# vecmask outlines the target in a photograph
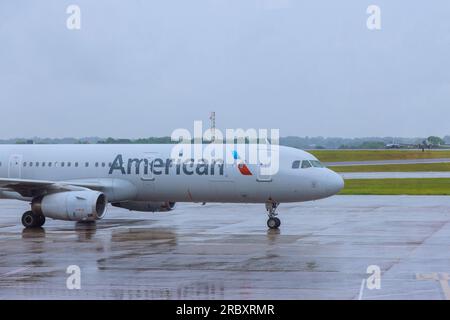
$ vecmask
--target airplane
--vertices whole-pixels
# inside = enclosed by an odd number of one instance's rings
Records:
[[[173,210],[177,202],[259,203],[264,204],[268,215],[267,226],[271,229],[279,228],[281,223],[276,209],[281,202],[300,202],[322,199],[336,194],[345,186],[341,176],[322,165],[316,157],[305,151],[289,147],[279,146],[279,171],[272,175],[263,174],[262,164],[251,164],[234,154],[235,162],[229,163],[219,161],[197,162],[193,159],[187,162],[180,163],[171,158],[172,144],[122,144],[34,145],[0,145],[0,199],[13,199],[30,202],[30,210],[24,213],[21,220],[24,228],[35,228],[44,226],[46,218],[61,220],[86,222],[100,220],[105,216],[108,204],[133,211],[152,212],[165,212]],[[272,152],[273,146],[260,144],[256,148],[271,148],[266,150]]]
[[[412,144],[400,143],[395,142],[394,138],[392,141],[392,143],[385,144],[385,148],[388,149],[392,149],[409,148],[416,148],[417,146]]]
[[[415,144],[409,143],[396,143],[393,138],[392,143],[389,143],[385,144],[385,148],[388,149],[422,149],[423,151],[426,149],[446,149],[450,148],[450,145],[442,142],[443,143],[436,143],[434,139],[433,141],[430,136],[429,138],[423,139],[422,142],[416,143]]]
[[[421,143],[419,143],[417,147],[420,149],[424,150],[425,149],[446,149],[450,148],[450,145],[443,143],[437,143],[433,142],[428,139],[424,139]]]
[[[402,147],[402,145],[398,143],[396,143],[392,142],[394,143],[389,143],[385,145],[385,148],[388,149],[398,149]]]

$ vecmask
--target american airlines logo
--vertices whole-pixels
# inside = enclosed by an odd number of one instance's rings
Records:
[[[252,175],[252,174],[248,167],[245,163],[245,162],[241,160],[237,152],[238,151],[233,151],[233,158],[236,160],[240,160],[242,161],[238,164],[238,168],[241,174],[244,175]]]
[[[208,161],[203,159],[196,161],[193,159],[188,159],[183,161],[171,159],[153,158],[155,159],[137,158],[131,158],[124,161],[123,156],[119,153],[113,161],[108,174],[112,174],[118,172],[124,175],[136,174],[137,175],[142,174],[147,175],[151,173],[155,175],[168,175],[170,171],[170,168],[175,168],[175,174],[178,175],[182,174],[189,175],[197,174],[198,175],[224,175],[224,165],[223,161],[217,160],[213,160],[209,163]]]
[[[213,160],[209,163],[205,158],[198,161],[192,159],[188,159],[181,162],[180,160],[156,158],[152,159],[140,158],[129,158],[125,162],[122,155],[118,154],[115,158],[109,170],[109,174],[112,174],[117,171],[124,175],[129,175],[134,174],[138,175],[142,174],[147,175],[151,173],[155,175],[167,175],[170,173],[170,169],[174,167],[176,176],[177,175],[183,174],[188,175],[198,174],[196,175],[224,175],[224,163],[220,160]],[[245,163],[239,158],[238,154],[235,150],[233,153],[233,158],[240,161],[237,166],[239,171],[242,175],[252,175],[251,171]]]

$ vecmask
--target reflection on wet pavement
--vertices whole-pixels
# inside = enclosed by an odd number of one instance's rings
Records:
[[[378,290],[364,290],[363,299],[443,299],[445,295],[438,281],[419,281],[415,274],[450,273],[450,228],[446,197],[415,197],[340,196],[329,199],[305,204],[284,204],[280,205],[281,230],[266,230],[264,207],[259,205],[180,204],[171,214],[135,213],[111,207],[105,219],[94,223],[78,223],[49,220],[42,229],[23,229],[20,223],[21,214],[26,208],[26,204],[10,200],[0,202],[0,298],[51,299],[310,299],[354,299],[358,297],[362,279],[367,278],[366,270],[369,265],[378,265],[382,272],[382,287]],[[81,268],[81,290],[70,290],[66,288],[67,268],[72,264]]]

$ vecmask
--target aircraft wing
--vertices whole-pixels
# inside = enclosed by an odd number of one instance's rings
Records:
[[[53,181],[43,180],[21,179],[0,178],[0,191],[11,191],[19,193],[22,197],[34,197],[51,193],[67,191],[78,191],[91,189],[92,190],[103,190],[104,185],[94,181],[84,181],[80,180],[68,181]]]

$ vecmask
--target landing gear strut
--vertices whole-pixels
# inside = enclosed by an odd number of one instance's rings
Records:
[[[22,219],[22,223],[24,227],[29,228],[34,228],[43,226],[45,222],[45,216],[44,216],[40,214],[36,214],[31,211],[28,211],[23,214]]]
[[[266,209],[268,213],[269,218],[267,221],[267,226],[271,229],[277,229],[280,227],[281,223],[280,219],[275,216],[277,216],[276,209],[278,207],[278,203],[272,201],[268,201],[267,203],[266,201]]]

